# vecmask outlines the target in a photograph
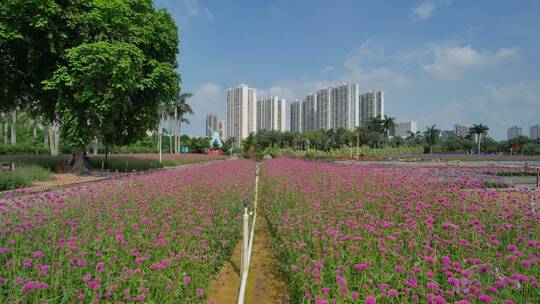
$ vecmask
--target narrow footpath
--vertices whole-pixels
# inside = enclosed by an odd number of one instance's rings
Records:
[[[246,294],[246,299],[245,303],[249,304],[282,303],[288,303],[287,298],[287,285],[282,281],[278,272],[278,261],[273,252],[271,245],[271,238],[266,219],[263,215],[259,213],[255,230],[255,235],[254,240],[252,257],[250,266]]]
[[[287,292],[287,285],[282,281],[278,272],[278,261],[273,252],[271,243],[272,239],[266,219],[264,215],[257,211],[257,218],[253,240],[253,246],[249,269],[245,299],[244,303],[249,304],[282,303],[289,303]],[[235,248],[232,256],[223,267],[217,279],[212,282],[208,298],[209,303],[222,304],[226,304],[237,303],[241,280],[240,269],[240,260],[242,239],[240,239]],[[260,182],[258,187],[258,200],[257,205],[260,207],[263,202],[263,189]],[[257,208],[258,211],[263,208]],[[250,225],[252,220],[251,216]]]

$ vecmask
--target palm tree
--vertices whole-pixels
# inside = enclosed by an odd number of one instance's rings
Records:
[[[433,152],[433,146],[436,142],[439,136],[440,130],[436,128],[436,125],[432,125],[431,127],[427,127],[427,129],[424,133],[425,138],[428,145],[430,149],[430,154],[434,153]]]
[[[384,117],[382,120],[382,132],[386,139],[388,139],[390,130],[394,128],[395,126],[395,119],[394,117],[390,117],[386,115],[384,115]]]
[[[175,154],[179,154],[180,146],[180,127],[182,122],[190,123],[188,119],[183,116],[186,114],[192,114],[194,113],[190,105],[186,102],[187,98],[192,97],[194,94],[187,92],[183,93],[179,93],[176,98],[173,102],[173,112],[175,124],[175,131],[174,129],[175,137]]]
[[[487,133],[487,132],[489,129],[490,128],[482,124],[473,124],[473,126],[469,129],[469,133],[478,135],[477,136],[478,152],[478,154],[480,154],[481,146],[481,135]]]

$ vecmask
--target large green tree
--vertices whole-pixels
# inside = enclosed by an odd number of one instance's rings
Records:
[[[6,109],[20,108],[39,113],[48,120],[60,122],[63,136],[78,145],[78,171],[82,168],[82,153],[86,145],[95,137],[106,143],[126,144],[139,138],[149,129],[157,125],[159,104],[163,101],[174,99],[179,89],[179,76],[175,71],[178,65],[176,60],[179,39],[175,23],[166,11],[154,9],[151,0],[55,0],[5,0],[0,5],[0,72],[7,80],[0,88],[1,108]]]

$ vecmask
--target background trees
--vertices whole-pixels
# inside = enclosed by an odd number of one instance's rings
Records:
[[[10,0],[0,3],[0,74],[5,80],[0,87],[0,109],[4,111],[19,109],[40,115],[50,124],[58,123],[61,128],[62,135],[78,147],[78,158],[82,158],[83,149],[94,137],[108,143],[126,144],[142,137],[147,130],[156,127],[158,118],[158,107],[161,102],[174,100],[179,90],[179,75],[175,70],[178,66],[176,59],[179,41],[176,25],[167,11],[154,9],[151,0],[130,1],[126,0],[94,1],[73,0],[59,1],[48,0],[40,1]]]

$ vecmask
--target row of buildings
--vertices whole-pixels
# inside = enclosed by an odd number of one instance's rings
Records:
[[[384,93],[381,91],[372,91],[361,94],[359,88],[358,84],[342,84],[342,85],[323,88],[308,94],[302,101],[298,100],[293,101],[290,106],[291,116],[291,131],[296,132],[303,132],[318,129],[335,129],[340,128],[353,129],[367,121],[375,117],[384,117]]]
[[[290,106],[291,116],[291,132],[304,132],[317,129],[332,129],[343,128],[352,129],[375,117],[384,117],[384,93],[380,91],[372,91],[361,94],[358,84],[343,84],[336,86],[323,88],[308,94],[302,101],[298,100],[293,101]],[[252,132],[257,132],[261,130],[267,130],[286,131],[286,99],[276,96],[265,98],[258,98],[256,89],[243,84],[227,89],[227,114],[226,121],[219,124],[221,120],[214,115],[207,115],[207,137],[213,132],[219,132],[223,138],[234,138],[237,145]]]
[[[370,91],[361,93],[358,84],[345,83],[340,85],[322,88],[314,92],[309,93],[303,100],[295,100],[290,105],[290,130],[294,132],[305,132],[318,129],[335,129],[340,128],[353,129],[376,117],[384,118],[384,91]],[[258,98],[257,90],[244,84],[227,89],[227,111],[225,120],[213,114],[209,114],[206,119],[206,134],[209,138],[217,131],[222,139],[233,138],[236,146],[251,133],[266,130],[286,131],[286,101],[283,97],[274,96],[266,98]],[[410,132],[415,133],[418,129],[415,121],[397,123],[391,135],[403,137],[409,136]]]
[[[519,126],[512,126],[507,129],[507,136],[508,140],[510,140],[517,137],[524,136],[523,132],[523,128]],[[529,127],[529,136],[527,136],[531,139],[540,139],[540,125],[537,124]]]

